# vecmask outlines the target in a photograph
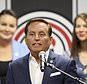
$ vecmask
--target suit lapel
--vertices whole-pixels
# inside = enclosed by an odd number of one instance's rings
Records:
[[[24,76],[25,81],[26,79],[26,84],[31,84],[31,82],[29,70],[29,53],[23,60],[23,65],[22,63],[23,67],[23,70],[24,74],[23,72]]]
[[[22,67],[23,65],[23,73],[24,75],[23,74],[25,81],[26,79],[26,84],[32,84],[31,81],[29,70],[29,53],[28,55],[24,57]],[[42,82],[42,84],[48,84],[48,80],[50,79],[50,74],[55,71],[53,69],[49,67],[45,67],[44,74]],[[54,66],[56,62],[55,60],[55,56],[53,52],[51,51],[49,52],[48,61],[46,62],[51,63],[53,61]]]
[[[42,84],[48,84],[48,80],[50,79],[50,74],[54,71],[51,67],[47,67],[46,65],[44,72],[44,74]],[[51,63],[51,61],[53,65],[54,63],[54,66],[56,62],[53,60],[55,60],[55,56],[53,55],[52,51],[49,52],[48,61],[46,62]]]

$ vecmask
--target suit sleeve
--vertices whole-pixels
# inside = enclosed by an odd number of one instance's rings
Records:
[[[78,77],[79,78],[77,74],[77,71],[75,70],[77,70],[75,65],[75,61],[73,60],[69,62],[66,68],[66,72],[73,76],[74,77]],[[79,81],[75,80],[76,79],[70,78],[70,77],[65,75],[65,77],[64,84],[80,84]]]

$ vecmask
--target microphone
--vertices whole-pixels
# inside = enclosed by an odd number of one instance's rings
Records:
[[[66,75],[74,80],[75,80],[82,84],[87,84],[87,83],[81,80],[80,78],[76,77],[73,76],[62,70],[58,68],[54,65],[50,63],[46,62],[45,56],[46,58],[46,52],[42,51],[39,53],[40,61],[40,68],[43,73],[46,66],[47,67],[53,68],[58,71]]]
[[[46,53],[43,51],[42,50],[39,54],[40,60],[40,68],[43,73],[46,65],[46,63],[45,65],[46,59],[45,60]]]

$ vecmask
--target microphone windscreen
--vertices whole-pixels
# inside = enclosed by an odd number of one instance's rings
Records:
[[[40,58],[43,54],[45,57],[46,53],[45,51],[41,51],[39,52],[39,56]]]

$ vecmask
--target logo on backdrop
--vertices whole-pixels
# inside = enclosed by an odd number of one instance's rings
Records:
[[[67,19],[60,15],[52,12],[44,11],[35,11],[37,12],[32,12],[23,16],[18,19],[18,27],[17,31],[14,36],[13,38],[18,41],[21,42],[25,42],[24,39],[25,35],[24,32],[24,28],[27,22],[28,21],[32,18],[37,17],[42,18],[48,21],[51,26],[52,26],[52,32],[53,30],[52,34],[53,40],[51,47],[52,48],[54,49],[54,52],[61,54],[65,51],[63,50],[68,50],[71,46],[72,40],[72,36],[73,26]]]

